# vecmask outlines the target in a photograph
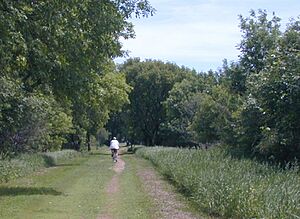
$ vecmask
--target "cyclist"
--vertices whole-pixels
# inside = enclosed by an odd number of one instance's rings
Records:
[[[113,138],[110,142],[110,147],[109,147],[112,153],[112,157],[114,162],[117,162],[117,159],[119,147],[119,143],[117,139],[115,138],[117,137],[113,137]]]

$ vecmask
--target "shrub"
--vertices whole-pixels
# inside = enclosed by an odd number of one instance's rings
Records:
[[[7,77],[0,77],[0,157],[12,157],[19,153],[30,152],[40,152],[49,150],[52,151],[61,149],[62,144],[66,142],[66,135],[74,132],[71,114],[70,110],[62,107],[56,100],[52,94],[45,95],[40,92],[27,93],[22,89],[23,85],[18,81]]]

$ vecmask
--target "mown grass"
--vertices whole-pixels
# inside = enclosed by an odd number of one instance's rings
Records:
[[[78,156],[82,154],[73,150],[64,150],[62,151],[50,152],[46,153],[26,154],[21,155],[13,159],[7,160],[0,160],[0,183],[9,181],[28,174],[33,172],[43,167],[54,166],[61,162]]]
[[[222,149],[218,148],[206,151],[202,150],[192,150],[158,147],[153,148],[144,148],[137,150],[137,155],[141,156],[152,161],[162,173],[175,183],[175,185],[191,199],[200,210],[213,215],[217,215],[228,218],[300,218],[300,176],[298,167],[291,169],[285,169],[260,163],[250,160],[241,160],[235,159],[227,155]]]
[[[0,218],[10,218],[8,219],[17,218],[90,218],[96,218],[99,213],[106,204],[104,193],[105,186],[111,178],[113,174],[111,170],[112,163],[109,156],[102,157],[97,154],[91,154],[87,156],[82,156],[62,162],[52,168],[43,169],[32,174],[8,182],[0,184]]]
[[[152,215],[153,206],[147,193],[143,192],[142,184],[137,175],[137,171],[143,167],[133,155],[123,155],[120,157],[126,161],[125,169],[122,173],[118,174],[113,170],[115,164],[113,163],[110,155],[110,151],[106,148],[101,148],[97,151],[94,151],[86,156],[82,156],[61,162],[53,168],[45,168],[32,174],[4,183],[0,184],[0,219],[35,218],[100,218],[103,216],[110,216],[113,218],[128,218],[132,219],[137,218],[153,218]],[[118,177],[119,187],[119,191],[114,194],[108,194],[107,189],[111,182],[113,176]]]
[[[138,176],[138,172],[146,168],[147,165],[141,161],[146,161],[144,160],[137,160],[137,158],[132,155],[122,155],[121,157],[125,162],[125,168],[123,172],[119,176],[120,189],[122,190],[117,193],[113,195],[113,199],[111,211],[111,215],[115,218],[126,219],[124,218],[133,219],[148,219],[152,218],[155,210],[154,205],[150,197],[144,190],[143,184]],[[148,165],[151,165],[150,162]]]

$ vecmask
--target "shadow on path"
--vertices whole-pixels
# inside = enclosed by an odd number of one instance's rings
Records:
[[[64,163],[60,164],[56,164],[55,167],[61,167],[74,166],[80,166],[80,164],[76,163]]]
[[[55,196],[62,195],[62,193],[53,189],[54,188],[40,187],[7,187],[1,186],[0,189],[0,197],[3,196],[10,196],[29,195],[53,195]]]

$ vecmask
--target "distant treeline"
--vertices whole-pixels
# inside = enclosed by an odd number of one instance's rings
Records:
[[[126,106],[122,112],[114,115],[107,125],[109,130],[113,130],[131,141],[148,145],[188,146],[203,143],[208,145],[221,142],[230,146],[232,151],[240,155],[259,156],[264,159],[286,161],[300,157],[300,19],[291,21],[282,32],[280,28],[280,19],[274,15],[270,20],[265,11],[260,10],[256,12],[251,10],[249,17],[240,16],[240,26],[242,37],[239,47],[240,55],[237,61],[229,62],[225,59],[223,65],[217,73],[212,71],[200,73],[169,63],[153,60],[142,61],[137,58],[129,60],[120,66],[120,71],[124,73],[127,83],[134,88],[129,95],[130,105]]]

